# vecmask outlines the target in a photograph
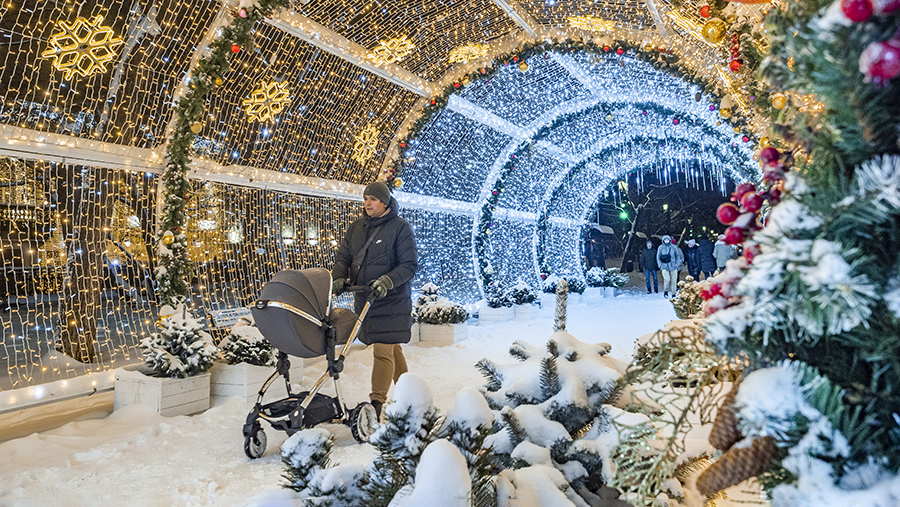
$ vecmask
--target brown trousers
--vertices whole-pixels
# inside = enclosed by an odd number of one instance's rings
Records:
[[[374,360],[371,380],[372,386],[372,391],[370,394],[370,400],[385,403],[392,381],[396,382],[402,374],[408,371],[406,361],[400,344],[389,344],[375,343],[373,346],[373,352]]]

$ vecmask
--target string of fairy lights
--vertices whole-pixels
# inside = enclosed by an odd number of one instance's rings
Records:
[[[472,253],[478,218],[469,211],[479,206],[510,152],[530,135],[542,140],[518,157],[498,204],[511,214],[497,217],[490,253],[494,267],[511,281],[521,275],[534,282],[535,217],[548,209],[553,218],[547,252],[560,252],[557,270],[573,269],[573,240],[588,200],[610,176],[615,158],[591,159],[605,137],[632,139],[638,129],[663,131],[659,159],[683,161],[669,151],[691,144],[681,168],[652,163],[645,169],[673,175],[699,170],[692,184],[719,182],[730,171],[704,158],[701,129],[669,136],[671,117],[640,118],[634,110],[605,110],[538,132],[556,117],[548,113],[566,103],[621,104],[651,100],[683,115],[699,118],[718,133],[706,142],[726,146],[730,135],[741,151],[740,134],[716,124],[717,106],[706,97],[692,102],[696,88],[635,59],[574,53],[565,61],[545,55],[509,65],[487,80],[463,83],[456,94],[471,110],[442,110],[417,131],[412,149],[400,151],[408,160],[403,191],[423,195],[415,208],[400,210],[416,231],[421,267],[414,283],[437,282],[447,296],[467,303],[477,298],[480,283]],[[137,360],[137,342],[157,328],[153,276],[160,181],[156,174],[43,161],[37,152],[24,158],[0,157],[0,245],[4,262],[5,304],[0,312],[3,341],[0,350],[1,391],[103,371]],[[183,79],[230,13],[230,7],[208,0],[174,0],[164,6],[68,0],[39,4],[9,2],[2,5],[0,77],[0,123],[35,133],[50,133],[139,148],[163,149],[174,104],[189,83]],[[420,98],[415,88],[369,71],[271,24],[261,23],[253,28],[251,45],[232,48],[231,71],[217,79],[206,99],[203,119],[192,126],[194,156],[228,173],[230,166],[362,184],[375,179],[392,142]],[[526,28],[493,0],[413,0],[385,4],[324,0],[294,3],[291,9],[363,48],[369,63],[379,67],[396,65],[439,88],[453,72],[487,63],[497,47],[508,47],[527,32],[562,28],[583,38],[610,41],[620,38],[652,48],[667,43],[681,54],[696,53],[683,63],[709,79],[720,79],[721,71],[708,57],[724,48],[711,48],[682,30],[665,42],[654,28],[655,6],[634,0],[581,1],[524,0],[509,3],[533,26]],[[359,203],[217,182],[197,180],[187,210],[188,255],[194,269],[191,301],[197,313],[208,320],[219,310],[247,305],[271,274],[280,269],[330,265],[341,233],[359,213]],[[514,128],[513,135],[497,129],[498,121]],[[445,211],[427,209],[431,198]],[[688,167],[688,159],[703,161],[698,168]],[[759,119],[752,117],[752,130],[760,132]],[[580,162],[579,178],[567,177]]]

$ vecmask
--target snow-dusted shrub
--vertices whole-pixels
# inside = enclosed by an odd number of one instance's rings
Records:
[[[182,378],[193,376],[207,371],[213,364],[218,352],[211,337],[184,307],[180,305],[175,309],[163,307],[159,310],[163,312],[167,309],[173,313],[163,321],[166,327],[160,333],[155,333],[141,341],[142,355],[146,364],[158,375],[163,377]]]
[[[626,273],[622,273],[619,268],[609,268],[605,273],[603,286],[607,287],[622,288],[629,282],[629,275]]]
[[[281,454],[285,472],[284,477],[288,482],[285,487],[303,493],[312,482],[316,473],[329,465],[334,439],[333,435],[325,429],[314,428],[300,431],[295,433],[284,442],[281,449]]]
[[[555,293],[558,284],[560,280],[565,279],[568,285],[568,292],[573,293],[582,294],[586,288],[585,281],[583,278],[572,275],[567,275],[563,277],[556,275],[550,275],[543,281],[542,288],[543,293]]]
[[[485,287],[485,297],[488,307],[493,308],[509,307],[513,306],[513,302],[509,298],[509,296],[503,285],[499,280],[495,280]]]
[[[439,289],[434,283],[426,283],[422,288],[414,303],[414,309],[413,316],[414,322],[437,325],[448,324],[457,324],[465,322],[470,317],[464,306],[439,296]]]
[[[551,294],[555,294],[557,285],[562,278],[554,274],[549,274],[543,281],[541,285],[542,292]]]
[[[567,276],[563,278],[565,278],[568,284],[568,289],[570,293],[583,294],[586,288],[585,282],[583,278],[574,276]]]
[[[514,305],[524,305],[533,303],[537,298],[537,294],[534,289],[520,278],[514,286],[508,291],[507,298],[512,301]]]
[[[598,267],[593,267],[585,272],[585,281],[588,287],[601,287],[605,286],[606,275],[606,271],[602,268]]]
[[[519,341],[514,343],[509,353],[520,363],[500,366],[484,358],[476,365],[486,378],[484,396],[491,408],[495,410],[502,429],[487,439],[500,463],[513,468],[535,468],[528,474],[537,473],[544,467],[560,474],[573,492],[584,486],[589,491],[597,491],[612,475],[610,455],[617,442],[617,431],[609,421],[625,417],[647,419],[642,415],[626,413],[612,405],[623,391],[616,383],[627,367],[626,363],[608,356],[609,344],[585,344],[563,330],[552,334],[544,349]],[[501,482],[507,488],[514,485],[513,478],[507,477],[507,482]]]
[[[259,330],[254,324],[252,316],[246,316],[238,320],[230,330],[227,336],[220,342],[219,347],[223,359],[229,364],[246,363],[259,366],[274,366],[277,355],[272,345],[264,338]]]

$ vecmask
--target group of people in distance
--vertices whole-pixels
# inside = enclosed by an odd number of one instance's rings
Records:
[[[686,240],[684,251],[672,241],[671,236],[666,235],[662,237],[662,243],[659,247],[655,247],[653,242],[648,240],[640,259],[640,267],[646,276],[646,286],[648,293],[659,293],[657,271],[662,271],[664,297],[676,296],[679,271],[686,264],[688,274],[697,281],[701,281],[701,275],[708,278],[725,267],[725,262],[738,256],[737,246],[727,245],[724,240],[724,235],[719,235],[715,245],[705,238],[701,239],[698,244],[694,239]],[[651,291],[651,277],[653,282]]]

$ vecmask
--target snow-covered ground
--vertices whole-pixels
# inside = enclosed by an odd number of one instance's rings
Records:
[[[241,429],[250,407],[236,397],[227,402],[193,417],[161,417],[146,406],[131,406],[117,411],[104,418],[79,421],[51,430],[0,444],[0,507],[69,505],[74,506],[115,505],[142,506],[242,506],[277,493],[283,483],[279,449],[287,436],[267,427],[268,447],[264,457],[253,461],[245,457]],[[434,396],[435,405],[445,413],[451,409],[460,388],[482,386],[482,378],[472,365],[485,356],[501,363],[512,362],[507,352],[513,340],[523,340],[540,346],[552,335],[552,314],[546,311],[531,322],[468,326],[468,338],[449,347],[431,348],[404,346],[410,371],[427,380]],[[583,342],[610,342],[613,357],[630,360],[635,338],[658,329],[676,317],[670,303],[658,295],[630,289],[615,298],[569,306],[567,331]],[[367,399],[372,361],[371,352],[355,346],[341,378],[350,404]],[[337,436],[333,460],[339,463],[368,463],[375,454],[370,446],[356,444],[345,427],[324,425]],[[305,362],[305,387],[324,371],[324,359]]]

